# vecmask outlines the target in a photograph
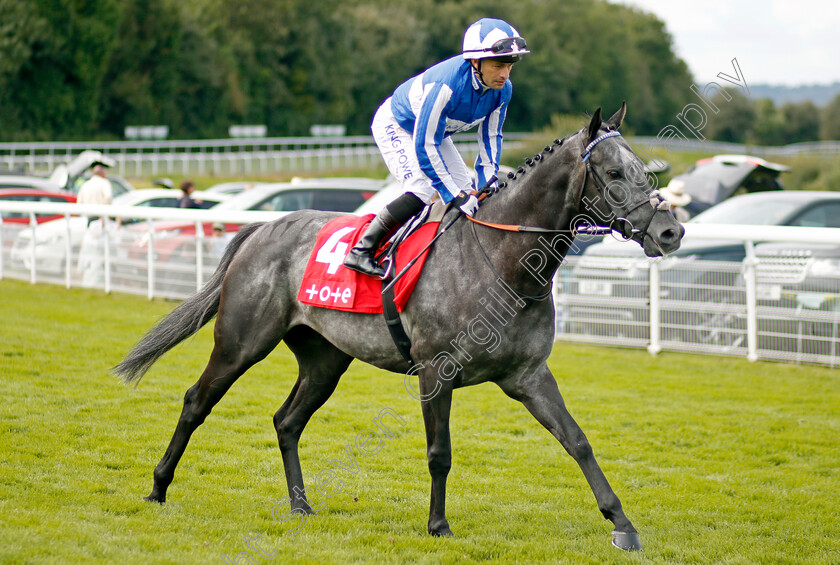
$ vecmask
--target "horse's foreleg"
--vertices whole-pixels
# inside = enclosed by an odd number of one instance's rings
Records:
[[[427,440],[427,453],[428,465],[432,480],[428,532],[435,536],[453,536],[445,516],[446,481],[451,465],[451,449],[449,425],[452,391],[447,387],[440,391],[431,399],[421,402]],[[424,385],[424,381],[421,376],[421,391],[424,395],[432,392],[432,388]],[[437,374],[431,374],[431,378],[437,380]]]
[[[521,401],[537,420],[553,434],[579,465],[594,494],[600,511],[615,527],[611,541],[615,546],[625,550],[638,550],[642,547],[636,530],[624,513],[621,503],[609,484],[594,456],[593,451],[584,433],[568,411],[553,376],[546,366],[537,373],[517,382],[507,382],[499,383],[503,390],[511,397]]]

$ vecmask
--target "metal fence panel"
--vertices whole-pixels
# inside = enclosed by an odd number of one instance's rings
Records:
[[[822,270],[808,254],[756,257],[750,251],[743,262],[692,261],[661,259],[570,256],[561,264],[554,281],[557,340],[647,348],[653,353],[663,350],[742,356],[759,359],[837,366],[840,353],[840,258],[828,259]],[[86,287],[176,299],[188,298],[211,276],[232,233],[217,237],[204,227],[213,222],[238,223],[273,220],[284,215],[280,213],[135,208],[0,201],[0,212],[23,215],[24,224],[9,219],[0,223],[0,278]],[[827,228],[797,228],[687,225],[687,238],[742,239],[751,250],[753,240],[840,243],[840,230]],[[154,219],[181,220],[194,226],[193,232],[154,231]],[[63,214],[64,219],[38,224],[36,214]],[[120,219],[106,222],[86,218],[107,216]]]

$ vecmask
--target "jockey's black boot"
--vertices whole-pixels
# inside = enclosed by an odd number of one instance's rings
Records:
[[[372,276],[384,276],[386,270],[375,260],[375,254],[381,241],[396,229],[401,226],[403,222],[399,222],[393,218],[387,207],[382,209],[379,213],[371,222],[363,235],[344,259],[344,267]]]
[[[425,205],[421,199],[411,192],[406,192],[382,209],[373,220],[362,237],[347,255],[343,263],[345,267],[368,275],[382,277],[385,273],[385,269],[375,260],[375,254],[381,242],[411,218],[421,211]]]

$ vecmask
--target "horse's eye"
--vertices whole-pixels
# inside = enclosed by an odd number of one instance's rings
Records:
[[[608,177],[612,179],[617,179],[620,177],[620,173],[618,171],[614,170],[608,170],[607,173]]]

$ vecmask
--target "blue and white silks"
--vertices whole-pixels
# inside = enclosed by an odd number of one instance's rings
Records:
[[[471,187],[464,185],[463,174],[453,175],[450,169],[464,168],[463,161],[455,151],[440,151],[450,135],[478,127],[479,152],[475,164],[478,186],[483,186],[486,180],[497,174],[501,151],[503,123],[512,93],[512,85],[509,79],[501,90],[487,89],[476,79],[469,60],[457,55],[434,66],[399,86],[383,107],[390,101],[389,113],[402,129],[412,134],[414,151],[421,171],[446,203],[451,200],[461,191]],[[374,136],[376,132],[377,120],[374,120]]]

